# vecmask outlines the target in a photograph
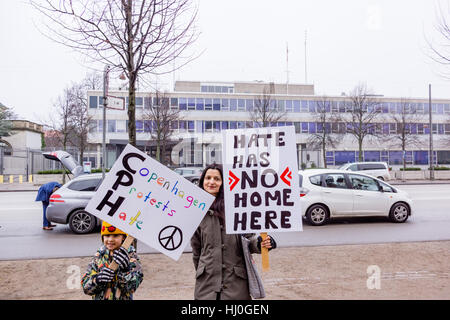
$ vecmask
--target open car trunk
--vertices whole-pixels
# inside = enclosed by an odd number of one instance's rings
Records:
[[[72,156],[72,155],[67,152],[62,150],[57,150],[59,151],[47,152],[43,153],[43,156],[48,159],[56,161],[59,161],[63,166],[64,167],[71,172],[74,178],[84,173],[83,168],[83,167],[78,164]]]

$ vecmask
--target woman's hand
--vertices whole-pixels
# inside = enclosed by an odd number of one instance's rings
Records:
[[[263,241],[261,237],[258,238],[261,238],[261,243],[260,241],[261,248],[265,248],[270,249],[276,248],[276,243],[268,234],[264,240]]]

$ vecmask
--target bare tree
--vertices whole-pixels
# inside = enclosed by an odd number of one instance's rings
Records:
[[[53,105],[53,110],[50,115],[50,122],[47,122],[46,126],[55,131],[60,133],[54,136],[59,139],[59,143],[62,147],[66,151],[68,146],[74,146],[73,140],[76,135],[72,121],[73,114],[74,110],[73,105],[73,95],[71,87],[66,87],[63,92],[56,100]]]
[[[363,144],[367,137],[381,136],[381,124],[376,122],[378,121],[381,110],[381,103],[367,88],[365,84],[359,84],[349,93],[349,101],[346,102],[346,114],[344,117],[346,124],[346,132],[352,135],[358,143],[359,157],[359,161],[362,161],[363,149]]]
[[[69,91],[71,103],[70,123],[71,123],[74,133],[72,143],[79,148],[80,156],[80,162],[82,163],[84,156],[84,152],[88,144],[87,141],[88,133],[91,128],[91,121],[93,116],[89,114],[89,110],[86,92],[88,90],[97,90],[101,88],[102,79],[99,73],[90,73],[79,83],[73,84]]]
[[[152,139],[156,144],[156,160],[164,164],[166,164],[165,156],[168,145],[174,133],[172,126],[173,124],[178,122],[181,118],[179,109],[171,108],[169,103],[170,97],[166,94],[158,91],[148,97],[150,104],[149,108],[144,109],[143,116],[143,120],[149,120],[151,124],[150,130]]]
[[[169,72],[191,61],[193,57],[182,57],[182,54],[189,45],[195,41],[198,35],[194,27],[197,11],[191,4],[191,0],[81,0],[77,1],[69,0],[30,0],[34,7],[47,17],[49,22],[47,32],[53,40],[79,51],[94,61],[110,65],[112,69],[124,73],[128,79],[128,94],[129,98],[128,113],[129,143],[136,146],[135,101],[136,84],[139,77],[144,74],[160,74]],[[172,63],[176,60],[181,64],[176,67]]]
[[[324,167],[327,168],[326,157],[326,150],[331,147],[335,148],[341,138],[343,131],[342,124],[340,127],[340,117],[338,113],[333,111],[336,102],[325,96],[321,99],[316,101],[316,110],[312,115],[317,125],[317,129],[316,133],[312,133],[308,138],[308,142],[313,148],[320,149],[322,152]]]
[[[418,114],[415,105],[411,103],[406,99],[402,98],[400,104],[400,108],[397,108],[397,112],[389,114],[386,120],[391,124],[395,124],[396,130],[394,134],[390,133],[383,139],[388,143],[390,148],[395,147],[400,147],[403,152],[403,170],[406,170],[406,161],[405,156],[406,148],[409,147],[417,146],[422,142],[418,134],[412,130],[413,126],[422,121],[424,117],[423,114]]]
[[[254,104],[253,109],[249,111],[251,119],[262,127],[267,127],[276,122],[281,121],[285,118],[286,114],[285,109],[279,107],[276,100],[272,98],[270,89],[264,87],[263,93],[254,100]]]
[[[437,39],[433,39],[427,38],[425,39],[428,45],[429,51],[430,51],[428,55],[430,58],[439,64],[443,65],[446,71],[438,72],[445,78],[450,79],[450,70],[448,70],[450,67],[450,3],[447,4],[447,8],[443,8],[438,1],[437,18],[435,28],[437,35]]]

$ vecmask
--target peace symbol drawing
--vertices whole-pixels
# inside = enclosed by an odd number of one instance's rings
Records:
[[[159,242],[164,249],[171,251],[176,250],[181,244],[183,240],[183,235],[181,229],[175,226],[170,225],[165,227],[159,232],[158,238]]]

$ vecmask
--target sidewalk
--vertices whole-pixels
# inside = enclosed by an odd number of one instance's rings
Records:
[[[39,185],[35,185],[32,183],[23,182],[25,183],[0,183],[0,192],[16,192],[33,191],[37,192],[40,186]],[[386,181],[392,185],[428,185],[450,184],[450,180],[435,180],[431,181],[422,179],[423,180],[405,180],[404,182],[401,180],[392,180]]]

